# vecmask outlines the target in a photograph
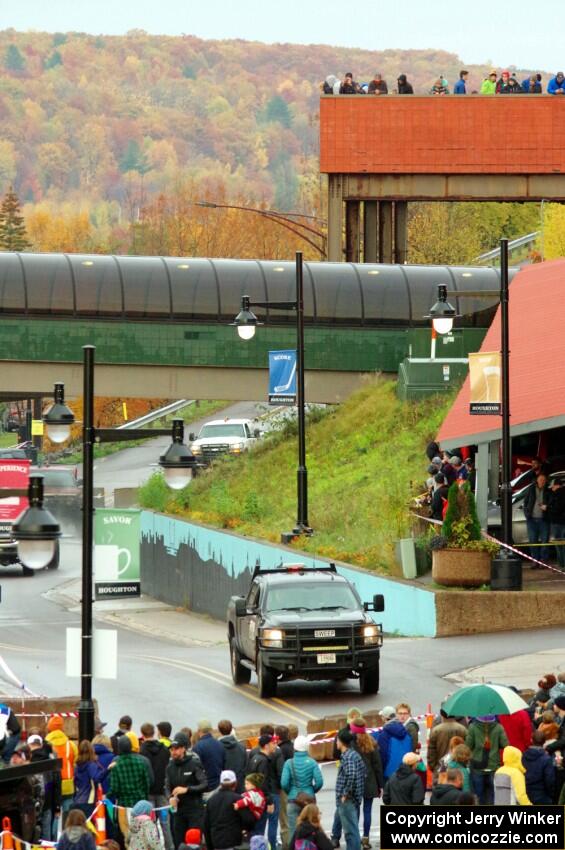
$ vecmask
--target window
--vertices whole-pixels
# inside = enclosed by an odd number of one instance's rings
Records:
[[[267,611],[302,610],[308,611],[325,610],[358,610],[360,606],[359,601],[349,586],[332,582],[326,584],[318,583],[291,584],[276,586],[268,590]]]
[[[218,288],[213,266],[209,259],[174,258],[165,260],[171,280],[172,296],[172,316],[174,320],[200,319],[217,322],[219,315]]]
[[[161,316],[169,317],[171,312],[170,291],[167,270],[164,264],[160,258],[154,258],[120,257],[118,261],[122,275],[124,291],[124,310],[126,315],[138,317]]]
[[[76,299],[77,313],[82,314],[102,316],[121,316],[123,312],[122,289],[118,267],[116,261],[113,256],[91,255],[68,255],[74,274],[76,290]]]
[[[223,424],[209,424],[203,426],[198,436],[198,439],[203,439],[230,437],[246,437],[245,430],[242,424],[227,423]]]
[[[396,265],[384,265],[365,265],[357,267],[361,281],[364,301],[364,320],[366,325],[381,325],[408,326],[410,321],[410,311],[407,281],[402,269]]]
[[[3,313],[21,313],[25,312],[26,303],[25,298],[25,292],[22,268],[19,260],[16,254],[2,252],[0,255],[0,308]]]
[[[329,324],[360,324],[363,316],[361,286],[353,264],[337,263],[324,263],[310,266],[314,286],[316,303],[316,323]]]
[[[249,296],[251,302],[256,301],[266,302],[267,298],[266,288],[260,264],[254,261],[238,260],[240,261],[224,260],[212,260],[218,278],[220,295],[221,318],[230,323],[241,310],[241,299],[243,295]],[[263,321],[266,313],[264,308],[251,307],[252,311]]]
[[[260,265],[266,280],[268,301],[296,302],[296,263],[290,262],[261,261]],[[308,265],[304,263],[303,270],[304,317],[311,320],[314,314],[313,303],[313,290]],[[280,310],[271,310],[269,317],[270,322],[282,324],[296,322],[296,313],[293,309],[288,311]]]
[[[448,290],[453,290],[453,280],[447,267],[405,266],[405,272],[408,279],[411,307],[411,325],[418,327],[431,327],[431,320],[425,317],[436,302],[438,297],[438,285],[446,285]],[[457,308],[457,304],[452,305]]]
[[[74,297],[71,270],[65,255],[61,254],[24,254],[22,256],[28,299],[28,308],[31,313],[71,314],[74,310]]]
[[[252,610],[258,606],[259,597],[260,593],[260,586],[258,582],[254,582],[251,587],[248,595],[247,602],[247,607]]]
[[[458,327],[489,327],[493,319],[499,304],[499,296],[495,295],[491,297],[465,297],[457,298],[453,303],[460,315],[456,321]],[[498,292],[500,288],[500,279],[498,271],[493,268],[480,269],[460,267],[461,268],[450,268],[455,284],[450,287],[462,293],[466,290],[494,290]]]

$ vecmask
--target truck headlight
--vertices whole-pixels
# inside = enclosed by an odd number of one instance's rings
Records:
[[[262,637],[262,642],[265,647],[276,648],[283,648],[284,631],[279,629],[270,629],[268,628],[263,630]]]
[[[238,442],[240,443],[235,443],[230,446],[230,452],[235,453],[240,453],[242,452],[244,448],[244,443],[242,442]]]
[[[201,453],[201,447],[193,444],[194,445],[191,445],[190,449],[193,455],[196,455]]]
[[[379,628],[375,625],[365,625],[362,632],[365,644],[369,645],[378,643],[379,637]]]

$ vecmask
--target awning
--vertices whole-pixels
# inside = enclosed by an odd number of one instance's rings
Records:
[[[530,265],[521,270],[511,282],[509,304],[510,372],[510,411],[511,434],[516,436],[533,431],[549,429],[565,425],[565,258],[554,261]],[[442,448],[450,449],[461,446],[482,443],[501,438],[501,416],[469,415],[469,378],[468,376],[441,427],[437,438]],[[481,347],[481,351],[499,351],[501,347],[500,307]]]

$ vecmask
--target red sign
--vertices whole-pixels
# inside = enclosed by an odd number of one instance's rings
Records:
[[[28,500],[26,496],[1,498],[1,492],[2,488],[20,488],[24,489],[28,488],[30,464],[30,460],[0,460],[0,523],[13,523],[16,519],[28,505]]]

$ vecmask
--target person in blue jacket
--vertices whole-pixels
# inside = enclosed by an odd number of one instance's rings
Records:
[[[549,81],[547,89],[548,94],[555,95],[565,95],[565,76],[562,71],[559,71],[554,78]]]
[[[529,94],[538,94],[542,93],[542,87],[541,83],[542,77],[539,73],[530,76],[523,80],[521,84],[524,93]]]
[[[193,752],[199,756],[206,774],[209,792],[214,790],[220,785],[220,777],[225,765],[225,750],[223,745],[216,739],[212,735],[212,725],[210,721],[206,720],[200,720],[198,726],[198,742],[193,747]]]
[[[551,756],[544,750],[545,737],[544,733],[537,730],[532,733],[532,745],[522,754],[522,764],[525,770],[526,791],[530,802],[534,805],[545,805],[553,803],[555,787],[555,770]]]
[[[454,86],[454,95],[466,95],[466,87],[467,77],[469,72],[465,70],[461,70],[459,74],[459,78],[456,82]]]
[[[404,755],[412,751],[413,747],[412,737],[404,724],[396,720],[391,720],[383,726],[381,730],[375,735],[379,748],[382,763],[384,780],[386,780],[400,767]]]
[[[97,799],[97,786],[103,782],[108,772],[98,760],[91,742],[83,739],[79,744],[77,757],[74,763],[74,780],[75,790],[73,798],[73,808],[81,810],[87,818],[92,815]]]
[[[110,738],[103,734],[97,734],[92,740],[92,744],[98,761],[106,771],[105,777],[101,783],[104,793],[108,795],[110,788],[110,777],[108,769],[111,762],[114,760],[115,756],[113,752]]]

